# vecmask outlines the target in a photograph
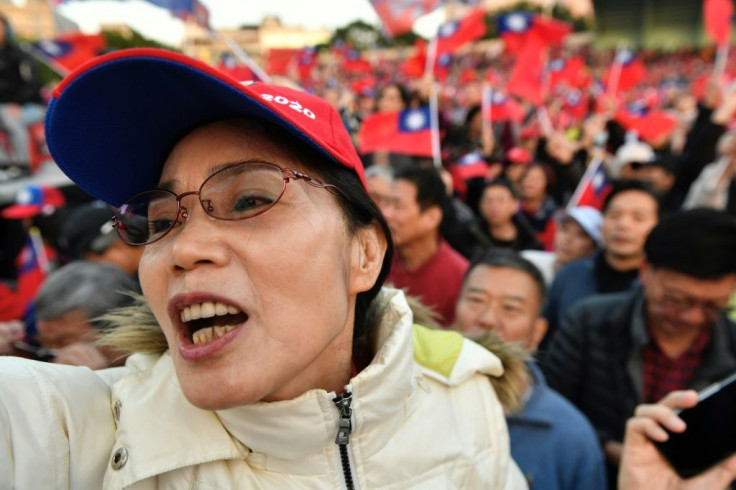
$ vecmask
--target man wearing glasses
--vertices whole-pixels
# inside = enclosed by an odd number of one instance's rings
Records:
[[[582,301],[570,309],[549,349],[544,366],[550,386],[571,400],[590,420],[598,433],[613,476],[619,460],[626,419],[633,415],[636,404],[657,402],[671,391],[690,388],[698,390],[736,371],[736,325],[726,317],[730,296],[736,286],[736,217],[714,210],[696,209],[676,213],[663,220],[650,234],[644,248],[646,258],[640,270],[641,285],[628,292],[595,296]]]

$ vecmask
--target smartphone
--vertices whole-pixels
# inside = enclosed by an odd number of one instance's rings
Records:
[[[687,425],[687,429],[681,433],[669,432],[669,439],[663,443],[656,443],[657,447],[681,477],[688,478],[704,471],[736,452],[736,372],[726,378],[707,387],[698,394],[699,403],[694,407],[677,411],[678,415]]]

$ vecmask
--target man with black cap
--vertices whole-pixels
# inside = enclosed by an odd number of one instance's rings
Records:
[[[123,242],[115,231],[112,218],[113,212],[110,206],[101,201],[93,201],[75,208],[69,215],[62,225],[59,240],[63,252],[68,260],[85,260],[110,263],[116,265],[132,277],[137,277],[138,266],[142,252],[142,248],[129,245]]]
[[[699,390],[736,370],[736,325],[727,318],[730,297],[736,285],[736,217],[706,208],[675,213],[666,218],[652,231],[645,245],[645,260],[640,270],[641,285],[627,292],[589,298],[571,308],[549,350],[544,365],[550,386],[571,400],[590,420],[597,431],[612,469],[618,464],[626,419],[633,415],[636,404],[657,402],[671,391],[691,388]]]

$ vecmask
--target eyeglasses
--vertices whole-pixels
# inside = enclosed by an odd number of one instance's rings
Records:
[[[120,207],[115,214],[115,227],[122,240],[131,245],[146,245],[159,240],[165,236],[176,226],[188,218],[189,211],[181,202],[184,197],[191,195],[198,195],[199,202],[206,214],[217,219],[229,221],[239,221],[255,217],[269,210],[280,200],[288,183],[294,180],[303,180],[313,187],[323,188],[334,193],[340,191],[336,186],[323,183],[319,180],[298,171],[263,162],[244,162],[225,167],[209,176],[201,185],[198,191],[191,191],[178,194],[162,189],[154,189],[137,194]]]
[[[708,319],[715,319],[722,315],[728,315],[735,309],[730,305],[720,305],[708,302],[702,302],[689,297],[679,298],[672,296],[664,291],[662,279],[656,276],[661,288],[659,289],[663,291],[659,296],[656,302],[661,306],[676,314],[680,314],[689,311],[693,308],[698,307]]]

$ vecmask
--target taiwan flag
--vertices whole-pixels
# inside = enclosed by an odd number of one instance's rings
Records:
[[[516,95],[521,98],[527,100],[537,107],[543,104],[545,95],[545,85],[544,81],[545,61],[547,46],[537,36],[533,36],[525,44],[518,56],[507,85],[507,88],[510,93]]]
[[[434,73],[437,80],[441,82],[445,81],[448,77],[451,71],[452,67],[453,56],[449,53],[446,52],[438,56],[434,69]]]
[[[506,121],[521,122],[524,118],[524,111],[520,104],[510,97],[498,90],[494,90],[489,98],[489,103],[484,100],[483,117],[488,120],[493,122],[502,121]]]
[[[611,183],[600,159],[595,159],[590,164],[574,192],[567,206],[567,210],[577,206],[590,206],[600,210],[603,206],[604,201],[611,189]]]
[[[385,31],[390,36],[394,36],[411,31],[415,20],[423,15],[433,11],[442,4],[442,0],[369,0],[381,20]]]
[[[678,119],[664,111],[656,110],[644,110],[640,112],[635,112],[623,110],[615,114],[614,119],[622,125],[625,129],[634,131],[639,135],[640,139],[650,143],[657,143],[665,136],[669,135],[678,125]]]
[[[381,150],[394,153],[424,156],[432,156],[431,123],[429,107],[425,106],[396,112],[375,114],[364,120],[359,133],[359,151],[362,155]]]
[[[562,58],[557,58],[550,61],[547,66],[547,71],[550,89],[554,89],[563,84],[575,88],[582,88],[590,85],[590,77],[586,72],[586,66],[584,61],[579,55],[568,59]]]
[[[350,49],[345,52],[342,64],[342,68],[346,73],[363,74],[367,74],[372,73],[373,69],[371,63],[363,58],[361,52],[355,49]]]
[[[719,45],[727,44],[731,37],[732,21],[734,13],[734,8],[732,0],[704,0],[703,7],[703,16],[705,25],[705,29],[709,36]]]
[[[445,23],[439,27],[436,40],[437,58],[445,53],[452,53],[471,41],[477,40],[485,35],[487,31],[485,21],[485,17],[486,11],[481,8],[476,8],[463,18],[455,21]]]
[[[560,44],[571,31],[571,26],[567,23],[524,11],[516,11],[497,16],[497,27],[499,35],[504,42],[506,52],[519,54],[530,39],[536,38],[545,46],[553,44]]]
[[[62,72],[67,72],[73,70],[102,52],[106,47],[106,41],[104,35],[100,34],[88,35],[77,32],[61,35],[53,40],[43,40],[33,44],[33,48],[38,51],[51,63],[57,67],[60,67]]]
[[[612,66],[606,70],[604,78],[606,87],[615,86],[617,93],[626,92],[634,88],[646,77],[647,71],[642,61],[638,59],[630,49],[626,48],[620,48],[617,52]]]
[[[304,47],[296,53],[294,61],[299,75],[300,80],[305,80],[310,77],[312,71],[317,61],[317,50],[313,47]]]
[[[239,81],[260,80],[249,67],[244,64],[239,63],[237,59],[231,53],[224,53],[215,67],[220,71]]]

